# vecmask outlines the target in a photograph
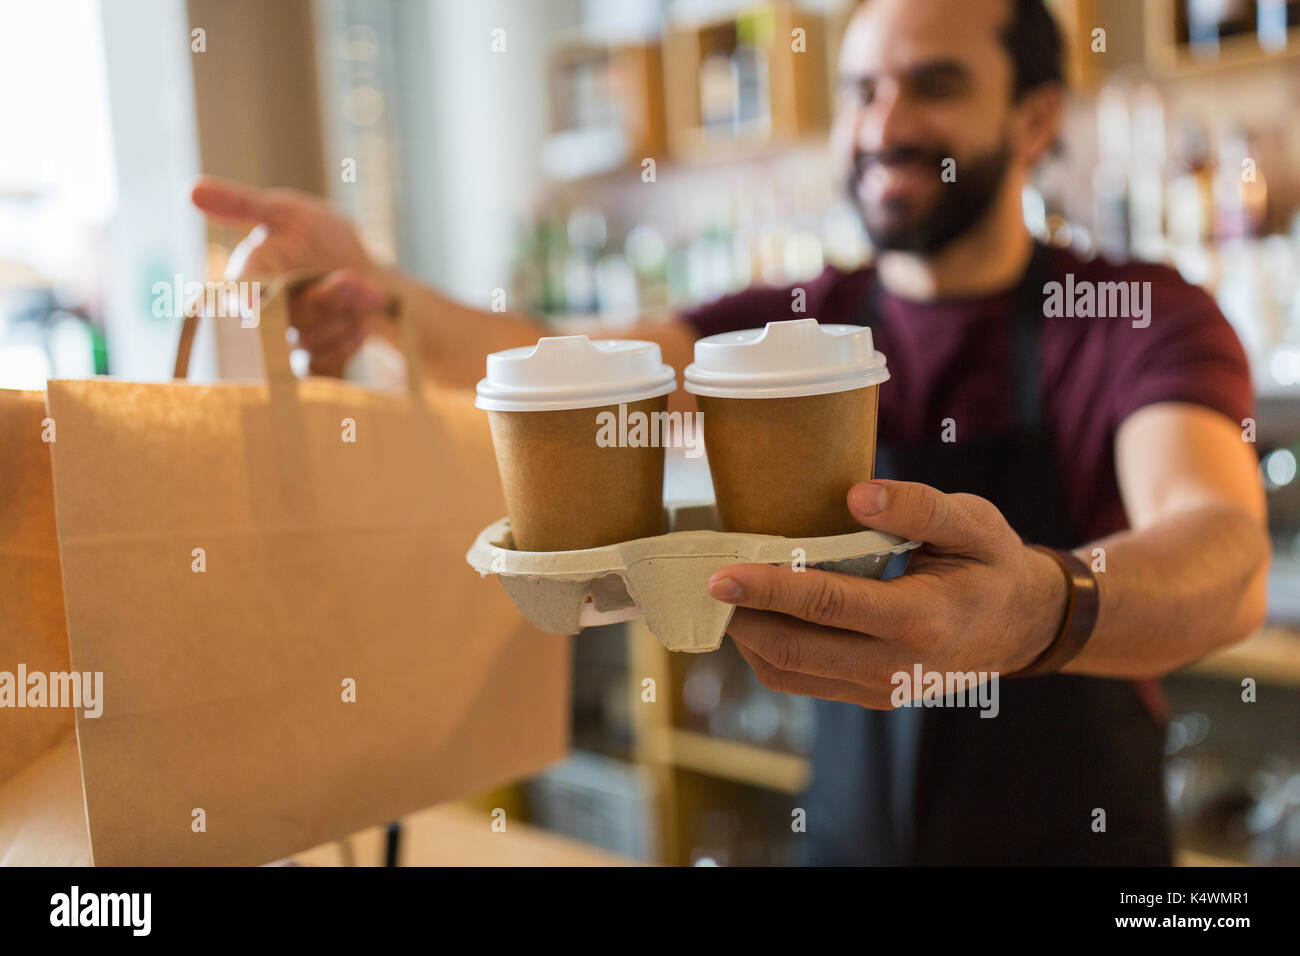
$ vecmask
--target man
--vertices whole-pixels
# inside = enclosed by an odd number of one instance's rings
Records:
[[[1248,368],[1240,346],[1210,299],[1161,266],[1110,266],[1035,246],[1024,226],[1019,198],[1030,171],[1057,136],[1062,105],[1060,40],[1041,0],[868,0],[852,16],[840,54],[841,89],[831,141],[878,254],[875,268],[844,274],[831,269],[806,286],[808,313],[825,322],[870,323],[893,374],[880,393],[879,479],[853,487],[847,505],[864,526],[926,542],[902,576],[880,581],[756,564],[723,568],[708,583],[712,596],[738,606],[728,631],[764,685],[819,699],[813,790],[807,802],[810,860],[831,863],[1168,864],[1172,851],[1161,786],[1162,711],[1154,678],[1249,634],[1264,619],[1269,551],[1256,459],[1242,428],[1253,407]],[[478,312],[373,265],[346,223],[314,199],[208,181],[195,187],[194,202],[213,216],[259,223],[246,267],[266,275],[309,264],[336,270],[296,301],[294,319],[317,372],[335,375],[366,334],[393,332],[378,310],[394,290],[418,319],[433,370],[442,381],[469,386],[480,376],[485,352],[533,342],[540,329],[527,319]],[[791,290],[749,290],[663,324],[645,323],[627,336],[654,340],[679,371],[689,362],[695,337],[790,317]],[[958,707],[894,707],[922,696],[922,687],[898,691],[915,671],[1002,677],[996,718]],[[1122,313],[1093,318],[1063,304],[1063,292],[1090,289]]]

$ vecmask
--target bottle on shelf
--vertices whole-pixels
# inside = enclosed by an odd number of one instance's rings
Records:
[[[1127,93],[1119,83],[1108,83],[1099,93],[1097,103],[1097,125],[1098,163],[1093,172],[1094,224],[1096,247],[1103,256],[1118,261],[1127,260],[1130,250],[1129,170],[1132,156],[1130,115]]]
[[[1203,126],[1198,121],[1186,120],[1179,127],[1176,171],[1166,189],[1167,221],[1167,233],[1171,244],[1177,247],[1201,247],[1213,237],[1214,208],[1213,193],[1214,171],[1208,144],[1208,137]]]

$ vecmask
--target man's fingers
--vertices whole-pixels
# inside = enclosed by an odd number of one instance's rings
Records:
[[[869,528],[924,542],[934,549],[979,555],[988,549],[994,528],[989,522],[997,511],[990,503],[971,495],[947,494],[922,483],[878,479],[856,485],[848,493],[848,505],[855,518]]]
[[[708,591],[715,599],[745,607],[781,613],[826,626],[890,637],[897,635],[907,619],[925,611],[923,597],[904,584],[905,578],[885,582],[813,569],[800,572],[784,565],[742,564],[721,568],[709,578]]]
[[[827,628],[784,615],[741,608],[734,613],[727,630],[734,640],[778,670],[792,672],[864,686],[877,686],[887,681],[893,669],[887,657],[891,652],[882,641],[865,634]]]
[[[242,224],[273,223],[275,212],[274,204],[262,189],[213,176],[204,176],[197,181],[192,190],[191,197],[195,206],[206,215],[231,222]]]
[[[783,671],[775,667],[743,643],[736,640],[736,646],[761,683],[770,690],[827,700],[849,702],[867,706],[879,706],[868,699],[869,693],[864,689],[848,681],[829,679],[791,671]]]

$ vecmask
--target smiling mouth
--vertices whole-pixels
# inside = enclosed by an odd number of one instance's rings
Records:
[[[937,178],[937,172],[927,164],[916,160],[899,162],[871,162],[861,170],[857,184],[858,195],[864,200],[873,201],[901,198],[918,193]]]

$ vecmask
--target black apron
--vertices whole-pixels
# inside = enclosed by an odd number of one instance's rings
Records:
[[[935,707],[874,711],[850,704],[816,700],[812,787],[806,797],[808,834],[803,862],[819,865],[1170,865],[1171,839],[1162,783],[1164,732],[1129,681],[1052,674],[1044,677],[999,681],[999,715],[982,719],[977,708]],[[950,443],[936,441],[877,448],[877,476],[926,483],[948,493],[969,492],[991,500],[1025,541],[1061,548],[1079,546],[1061,497],[1050,431],[1041,420],[1038,339],[1047,250],[1038,245],[1016,298],[1012,351],[1017,423],[1009,432]],[[879,282],[875,280],[860,324],[872,326],[878,318]],[[886,571],[887,578],[905,569],[904,555]],[[1096,830],[1099,811],[1104,811],[1104,833]]]

